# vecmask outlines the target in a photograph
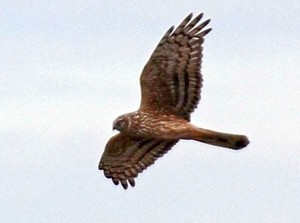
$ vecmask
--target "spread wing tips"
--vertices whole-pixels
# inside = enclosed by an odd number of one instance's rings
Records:
[[[202,31],[204,27],[205,27],[209,24],[210,20],[211,19],[208,19],[191,30],[189,29],[193,27],[188,28],[190,27],[187,27],[189,31],[186,33],[191,37],[199,37],[198,35],[200,31]]]
[[[175,27],[174,25],[170,27],[165,34],[164,37],[169,37],[170,35],[173,31]]]
[[[195,26],[203,17],[203,15],[205,14],[201,13],[195,17],[191,22],[191,20],[193,16],[193,13],[190,13],[180,24],[176,29],[174,25],[169,28],[164,35],[158,44],[158,46],[162,45],[163,44],[167,41],[168,38],[181,34],[187,34],[191,37],[198,37],[198,39],[200,35],[198,34],[196,34],[207,25],[210,21],[210,19],[207,20],[196,27]],[[204,32],[207,30],[201,32],[202,36],[200,37],[202,37],[208,33],[211,29],[207,32]]]
[[[198,38],[203,37],[206,35],[211,31],[212,31],[212,28],[208,28],[210,29],[207,29],[203,31],[198,34],[197,33],[197,37],[200,37]]]
[[[181,23],[180,26],[183,25],[184,26],[192,19],[193,15],[192,11]]]
[[[191,29],[202,19],[203,15],[203,13],[201,13],[193,19],[188,25],[188,26],[185,27],[184,32],[186,33]]]
[[[170,27],[164,35],[158,45],[162,45],[170,36],[174,29],[174,25]]]
[[[128,181],[129,183],[133,188],[135,186],[135,182],[133,178],[130,178],[126,180],[122,180],[120,181],[122,186],[126,191],[128,187]],[[117,185],[120,183],[118,182],[119,183],[115,185]]]
[[[128,183],[133,187],[135,186],[135,182],[134,177],[137,177],[137,173],[135,176],[135,174],[130,176],[125,176],[121,174],[112,174],[108,171],[104,171],[104,173],[105,177],[112,180],[112,181],[115,185],[119,185],[121,182],[122,187],[126,190],[128,187]]]
[[[171,35],[177,35],[183,32],[184,30],[184,29],[191,19],[193,15],[193,13],[190,13],[179,25],[175,30],[173,34]]]
[[[195,24],[197,23],[201,20],[204,14],[202,11],[198,16],[196,16],[190,24],[196,25]]]
[[[205,14],[201,13],[198,15],[191,21],[193,15],[191,12],[180,24],[175,30],[172,34],[171,34],[168,29],[168,35],[175,36],[181,34],[186,34],[191,37],[196,37],[200,38],[207,34],[212,29],[208,29],[201,32],[200,31],[209,24],[211,20],[209,19],[203,22],[198,25],[197,24],[203,17],[203,15]]]

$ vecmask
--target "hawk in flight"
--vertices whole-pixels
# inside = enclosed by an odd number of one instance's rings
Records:
[[[249,142],[246,136],[233,134],[223,133],[197,127],[190,123],[190,115],[194,110],[199,102],[202,84],[202,76],[200,72],[204,38],[211,30],[211,28],[205,29],[210,20],[207,20],[199,24],[199,22],[203,16],[203,12],[193,19],[192,12],[181,23],[175,30],[173,25],[165,34],[160,41],[144,68],[140,77],[141,93],[142,97],[140,107],[137,111],[119,116],[113,123],[113,129],[117,129],[119,133],[112,137],[107,144],[99,164],[99,169],[104,171],[105,176],[112,179],[113,183],[117,185],[120,183],[126,190],[129,184],[134,187],[135,183],[134,178],[170,150],[180,139],[193,140],[213,145],[236,150],[241,149],[247,146]]]

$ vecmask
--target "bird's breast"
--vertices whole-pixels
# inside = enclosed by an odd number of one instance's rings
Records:
[[[184,133],[190,128],[190,124],[185,120],[179,117],[172,115],[152,113],[139,112],[134,115],[132,120],[132,124],[130,128],[131,133],[137,135],[141,137],[149,138],[168,139],[177,139],[181,138]]]

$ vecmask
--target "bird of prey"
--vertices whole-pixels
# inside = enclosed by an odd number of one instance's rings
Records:
[[[112,180],[115,185],[121,184],[125,190],[128,188],[128,182],[131,186],[135,186],[135,178],[144,170],[151,165],[160,157],[169,151],[180,139],[193,140],[213,145],[236,150],[242,149],[248,145],[249,141],[246,136],[242,135],[223,133],[197,127],[190,123],[190,115],[197,106],[200,99],[201,88],[203,79],[200,71],[204,38],[211,30],[211,28],[204,29],[209,24],[210,20],[199,23],[203,16],[203,12],[193,19],[192,12],[184,19],[175,30],[173,25],[164,35],[158,44],[144,68],[140,77],[141,93],[141,104],[137,111],[119,116],[113,123],[113,128],[120,132],[112,137],[107,143],[99,164],[99,169],[104,171],[104,175]]]

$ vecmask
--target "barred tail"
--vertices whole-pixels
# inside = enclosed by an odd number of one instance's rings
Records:
[[[198,131],[195,131],[193,135],[192,139],[205,143],[213,145],[232,149],[237,150],[241,149],[245,147],[249,144],[249,141],[247,137],[243,135],[232,134],[219,132],[214,131],[200,128],[197,128]]]

